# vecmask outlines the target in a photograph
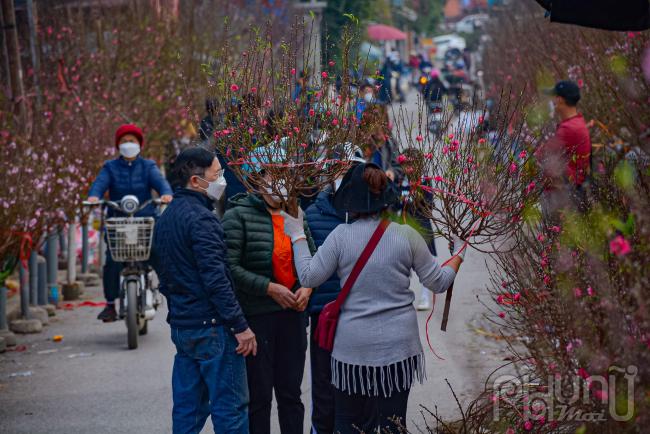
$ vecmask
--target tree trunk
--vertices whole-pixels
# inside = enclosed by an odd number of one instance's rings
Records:
[[[20,55],[19,43],[17,34],[14,5],[13,0],[2,0],[2,9],[4,37],[6,43],[9,67],[9,74],[11,82],[11,88],[12,100],[14,104],[14,112],[18,115],[20,124],[23,128],[26,126],[27,116],[26,106],[24,97],[23,74]]]

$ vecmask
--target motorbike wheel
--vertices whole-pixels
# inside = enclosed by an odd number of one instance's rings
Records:
[[[137,291],[138,282],[134,281],[129,281],[126,288],[127,308],[126,317],[127,333],[128,349],[136,349],[138,346],[138,314]]]

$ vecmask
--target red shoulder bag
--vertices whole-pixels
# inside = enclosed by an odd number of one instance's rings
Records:
[[[331,352],[333,349],[335,336],[341,308],[349,294],[352,287],[372,254],[377,246],[390,222],[389,220],[382,219],[354,266],[342,289],[336,300],[329,303],[325,306],[320,314],[317,326],[314,335],[316,341],[319,347]]]

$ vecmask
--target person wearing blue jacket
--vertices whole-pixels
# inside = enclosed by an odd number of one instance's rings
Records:
[[[334,389],[331,383],[331,353],[321,348],[314,339],[314,333],[321,312],[326,304],[335,300],[341,289],[339,278],[335,273],[312,294],[308,308],[310,319],[310,355],[312,386],[312,432],[317,434],[330,433],[334,432]],[[341,183],[338,179],[334,186],[320,192],[314,203],[305,210],[305,217],[315,244],[317,248],[321,246],[329,234],[340,224],[346,223],[346,217],[344,212],[338,211],[332,206],[332,200],[336,187]]]
[[[174,434],[201,432],[208,416],[211,416],[215,432],[248,434],[249,430],[248,410],[249,398],[245,357],[257,353],[256,337],[249,327],[233,289],[233,281],[227,261],[223,227],[213,212],[213,202],[223,196],[226,185],[222,169],[214,154],[202,148],[187,148],[179,154],[172,169],[172,183],[175,188],[174,200],[158,220],[155,228],[152,249],[152,263],[160,279],[161,292],[165,295],[169,309],[167,320],[170,324],[172,340],[176,347],[172,378],[173,406],[172,414]]]
[[[110,201],[119,201],[126,195],[136,195],[141,204],[152,198],[152,189],[157,191],[163,203],[169,203],[172,199],[172,190],[153,160],[144,159],[139,155],[144,142],[143,131],[135,125],[127,124],[119,127],[115,135],[115,145],[121,156],[105,163],[90,189],[88,196],[89,202],[96,202],[108,192]],[[119,297],[121,264],[113,261],[107,248],[106,259],[103,271],[103,287],[107,305],[98,315],[98,319],[108,323],[117,320],[117,313],[115,307],[115,299]],[[135,216],[153,216],[156,208],[151,204],[139,212]],[[108,216],[121,216],[118,211],[109,209]]]

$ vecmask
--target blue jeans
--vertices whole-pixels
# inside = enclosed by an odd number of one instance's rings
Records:
[[[246,365],[244,357],[235,353],[237,340],[223,325],[198,329],[171,329],[171,336],[177,350],[174,362],[172,378],[173,400],[173,434],[198,434],[205,424],[207,417],[211,415],[215,433],[240,433],[245,434],[249,433],[248,410],[249,398],[246,371]]]

